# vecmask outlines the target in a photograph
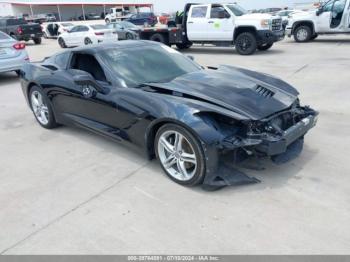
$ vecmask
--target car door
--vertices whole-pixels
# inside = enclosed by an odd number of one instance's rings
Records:
[[[317,22],[318,32],[322,33],[336,32],[340,32],[346,28],[345,22],[346,16],[344,16],[344,13],[347,0],[331,0],[324,5],[316,19]]]
[[[234,28],[233,21],[230,14],[229,13],[222,5],[213,4],[212,6],[211,4],[210,14],[210,18],[208,21],[208,28],[207,30],[208,36],[211,40],[220,41],[232,41],[233,37]]]
[[[77,34],[79,33],[78,29],[79,31],[80,26],[73,26],[71,30],[64,35],[64,41],[65,41],[67,46],[72,46],[77,44]]]
[[[118,139],[120,135],[118,131],[121,127],[121,122],[118,116],[117,104],[115,102],[115,97],[117,94],[117,87],[112,87],[110,80],[97,57],[95,55],[84,52],[72,52],[72,54],[66,70],[60,70],[55,72],[57,79],[62,82],[61,86],[65,86],[60,90],[58,90],[57,94],[53,100],[54,106],[69,120],[87,128],[110,135]],[[97,92],[94,87],[86,85],[82,86],[75,83],[73,77],[82,71],[89,73],[93,76],[96,81],[106,92]]]
[[[208,40],[208,34],[207,29],[208,31],[209,11],[209,6],[211,5],[193,5],[190,10],[189,15],[187,21],[187,35],[189,40],[192,41]]]

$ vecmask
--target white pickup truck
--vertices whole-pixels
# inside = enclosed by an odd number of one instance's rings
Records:
[[[219,46],[235,46],[238,53],[242,55],[251,55],[257,50],[268,50],[275,42],[284,39],[284,31],[282,27],[282,21],[281,17],[267,14],[248,14],[243,8],[236,4],[187,4],[184,9],[182,21],[175,28],[144,28],[140,34],[140,39],[151,40],[161,42],[170,46],[174,44],[180,49],[190,48],[193,43],[212,44]]]
[[[307,12],[300,12],[292,14],[289,19],[286,29],[286,33],[289,37],[294,36],[295,42],[306,42],[315,39],[318,35],[323,34],[342,34],[340,33],[349,34],[350,32],[350,0],[330,0],[326,2],[316,10],[314,10]]]

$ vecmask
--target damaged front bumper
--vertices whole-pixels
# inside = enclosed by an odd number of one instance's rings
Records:
[[[275,164],[282,164],[292,160],[299,156],[303,148],[305,134],[317,124],[318,114],[319,113],[308,107],[304,107],[284,112],[286,114],[291,114],[292,118],[293,124],[284,129],[276,124],[276,119],[281,116],[272,117],[261,122],[266,132],[258,132],[250,129],[247,133],[246,137],[231,137],[225,140],[222,144],[221,154],[225,152],[233,153],[233,157],[232,161],[234,167],[226,162],[222,161],[222,157],[218,153],[216,166],[211,166],[210,171],[207,175],[203,184],[203,189],[210,190],[215,190],[225,186],[239,185],[256,183],[261,182],[257,179],[249,176],[238,170],[240,163],[250,157],[260,158],[265,157],[269,157]]]

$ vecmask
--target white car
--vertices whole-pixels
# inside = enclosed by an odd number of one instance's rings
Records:
[[[106,25],[97,24],[99,25],[79,25],[75,26],[70,30],[62,34],[58,38],[58,43],[62,48],[79,46],[84,45],[96,44],[103,43],[108,43],[118,41],[118,35],[116,31],[108,28]]]
[[[29,59],[28,54],[25,49],[25,43],[16,41],[11,37],[4,33],[0,31],[0,73],[5,72],[14,71],[18,74],[23,64],[28,63]]]
[[[74,27],[74,24],[73,24],[69,22],[50,22],[46,23],[43,23],[42,25],[43,37],[46,38],[56,38],[63,33],[68,31]]]

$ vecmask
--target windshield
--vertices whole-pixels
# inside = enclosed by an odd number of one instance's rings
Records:
[[[159,82],[168,82],[180,76],[193,72],[201,70],[201,67],[190,59],[173,49],[164,45],[148,46],[142,46],[126,49],[113,48],[107,49],[101,52],[101,55],[113,72],[122,79],[122,83],[124,87],[136,87],[144,83]]]
[[[237,4],[230,4],[232,5],[227,5],[228,8],[233,12],[235,16],[241,16],[247,13],[247,11],[243,8]]]

